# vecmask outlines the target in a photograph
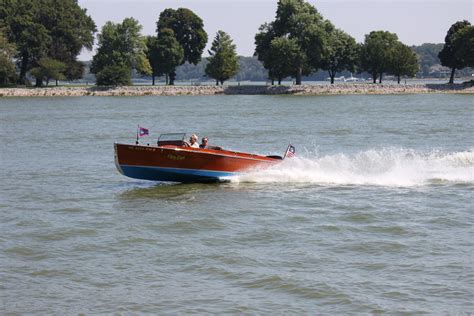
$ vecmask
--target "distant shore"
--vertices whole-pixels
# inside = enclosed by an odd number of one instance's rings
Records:
[[[391,84],[346,83],[333,85],[269,86],[246,85],[238,86],[233,85],[225,86],[141,86],[106,87],[89,86],[79,87],[67,87],[63,86],[57,87],[33,88],[0,88],[0,97],[52,97],[57,96],[61,97],[70,96],[161,96],[196,95],[282,95],[286,94],[293,95],[335,95],[368,94],[413,94],[436,93],[449,93],[474,94],[474,86],[459,84],[450,85],[446,84]]]

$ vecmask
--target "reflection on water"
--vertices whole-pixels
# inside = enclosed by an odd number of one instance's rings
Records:
[[[287,185],[277,183],[271,184],[265,183],[241,182],[233,182],[229,179],[214,183],[185,183],[147,182],[138,182],[134,181],[125,185],[130,187],[117,195],[122,200],[184,200],[195,197],[197,195],[206,196],[210,196],[224,192],[236,191],[241,192],[272,191],[282,189]],[[305,186],[300,184],[299,187]]]
[[[119,194],[120,199],[127,200],[173,200],[186,199],[197,194],[206,193],[210,191],[214,191],[219,188],[219,184],[198,184],[200,183],[192,184],[168,183],[158,183],[150,182],[151,187],[133,188],[125,191]]]

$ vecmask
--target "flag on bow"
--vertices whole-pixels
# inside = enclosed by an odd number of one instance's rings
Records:
[[[295,156],[295,147],[290,144],[289,145],[284,156],[284,158],[291,158]]]
[[[140,127],[139,125],[139,134],[138,132],[139,137],[142,137],[146,135],[149,135],[149,130],[146,128]]]

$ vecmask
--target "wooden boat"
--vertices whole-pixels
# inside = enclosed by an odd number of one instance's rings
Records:
[[[221,149],[206,149],[186,147],[185,133],[179,134],[162,134],[158,140],[157,145],[123,144],[115,143],[115,163],[118,170],[121,174],[132,178],[159,181],[166,181],[187,183],[192,182],[215,182],[230,177],[235,176],[247,171],[268,167],[282,161],[282,156],[264,156]]]

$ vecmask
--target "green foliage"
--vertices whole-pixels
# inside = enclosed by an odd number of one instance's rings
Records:
[[[219,30],[214,39],[209,54],[210,54],[209,61],[205,69],[206,74],[210,77],[216,79],[216,84],[221,83],[222,85],[224,81],[229,79],[237,73],[239,68],[238,59],[236,52],[236,47],[229,35],[223,31]]]
[[[239,68],[239,72],[235,75],[234,79],[237,81],[242,81],[246,80],[253,81],[263,81],[267,80],[268,76],[267,72],[260,61],[255,57],[250,57],[238,56]]]
[[[124,65],[106,65],[101,71],[97,73],[96,78],[96,84],[99,86],[114,86],[127,85],[131,85],[131,72],[130,68]]]
[[[463,68],[463,64],[462,60],[457,59],[456,56],[457,46],[455,40],[457,33],[464,28],[470,26],[470,23],[465,20],[463,21],[459,21],[453,24],[448,31],[445,39],[445,43],[443,48],[438,56],[443,66],[454,68]]]
[[[268,76],[267,72],[260,61],[255,57],[248,57],[238,56],[239,69],[238,73],[234,77],[234,81],[244,81],[248,80],[253,81],[263,81],[267,80]],[[195,81],[205,81],[207,76],[205,74],[205,69],[208,63],[208,58],[204,58],[197,65],[186,63],[177,67],[176,70],[176,76],[182,80]]]
[[[79,61],[70,61],[67,65],[67,67],[64,73],[67,80],[73,80],[80,79],[84,77],[85,69],[86,67],[84,63]]]
[[[144,38],[141,38],[142,43],[144,48],[143,47],[143,51],[135,56],[135,64],[133,68],[134,69],[140,74],[143,75],[151,75],[152,73],[152,69],[146,55],[146,49],[145,42]]]
[[[272,58],[270,58],[270,45],[272,40],[277,37],[272,23],[263,23],[259,28],[259,32],[255,36],[255,49],[254,56],[257,56],[258,60],[262,63],[265,69],[271,71],[273,67]]]
[[[38,1],[30,0],[12,0],[10,1],[4,1],[0,2],[0,27],[5,27],[7,31],[9,41],[16,44],[17,50],[17,56],[20,67],[20,72],[19,79],[20,83],[26,83],[25,79],[27,71],[32,68],[36,61],[46,54],[52,40],[46,27],[42,25],[39,18],[40,6]]]
[[[46,81],[46,85],[48,85],[51,79],[58,80],[62,80],[66,79],[64,72],[67,68],[66,64],[57,60],[47,57],[43,57],[37,62],[38,66],[32,69],[31,68],[31,73],[39,82]]]
[[[178,78],[180,78],[180,80],[193,81],[199,81],[206,80],[205,68],[208,63],[208,59],[207,58],[203,58],[197,65],[191,64],[186,62],[186,63],[177,67],[175,71],[177,79]]]
[[[324,48],[325,50],[323,59],[321,63],[321,67],[323,70],[327,70],[331,79],[331,84],[333,84],[336,73],[346,70],[354,72],[359,58],[359,47],[354,38],[341,30],[335,29],[329,34],[327,44]]]
[[[413,46],[411,47],[418,56],[420,68],[419,76],[427,77],[433,74],[434,70],[433,67],[440,66],[440,61],[438,57],[439,52],[443,49],[443,44],[425,43],[419,46]]]
[[[13,58],[16,52],[16,48],[14,44],[8,42],[4,29],[0,29],[0,85],[6,85],[14,83],[17,79],[15,66],[13,62]]]
[[[84,66],[76,59],[83,48],[92,50],[94,39],[94,34],[97,30],[94,22],[91,17],[87,15],[86,9],[82,9],[75,0],[56,1],[50,0],[45,7],[41,9],[42,16],[41,19],[41,24],[46,26],[49,31],[52,41],[47,55],[66,64],[66,69],[65,74],[68,80],[72,80],[82,78]]]
[[[0,27],[6,26],[9,40],[17,45],[17,56],[20,67],[20,82],[24,83],[27,71],[36,66],[39,60],[44,57],[49,57],[64,62],[71,71],[65,71],[69,79],[75,79],[83,74],[77,70],[81,68],[76,59],[83,48],[92,49],[93,41],[93,35],[96,30],[94,22],[87,14],[86,10],[81,8],[75,0],[10,0],[0,2]]]
[[[269,72],[269,76],[277,80],[279,85],[281,82],[284,78],[295,74],[295,69],[299,68],[300,62],[306,58],[299,45],[297,39],[294,38],[278,37],[272,40],[270,44],[269,53],[269,59],[271,60],[272,66]]]
[[[107,68],[107,77],[109,77],[109,71],[121,69],[126,68],[129,77],[132,69],[136,69],[139,73],[148,75],[152,73],[151,67],[146,55],[146,46],[145,39],[141,37],[140,32],[142,28],[138,21],[132,18],[126,18],[120,23],[115,23],[108,21],[102,28],[101,32],[98,36],[98,47],[97,54],[93,56],[91,68],[92,73],[98,74]],[[131,81],[124,78],[122,83]],[[108,67],[110,66],[118,66],[116,67]],[[126,72],[121,71],[122,74]]]
[[[406,76],[413,77],[418,72],[419,68],[418,60],[415,52],[409,47],[399,42],[397,42],[391,50],[389,55],[390,55],[388,72],[396,76],[398,80],[398,83],[400,83],[400,76]]]
[[[157,31],[158,35],[166,29],[171,29],[174,33],[176,39],[184,50],[184,57],[181,63],[188,62],[196,65],[201,60],[201,56],[207,42],[207,33],[205,32],[202,19],[189,9],[184,8],[180,8],[176,10],[172,9],[166,9],[161,13],[157,22]]]
[[[373,31],[365,36],[365,40],[361,48],[360,57],[360,66],[362,70],[371,74],[374,84],[378,76],[381,83],[383,73],[388,71],[390,64],[390,53],[398,42],[398,38],[396,34],[385,31]]]
[[[453,45],[456,49],[454,56],[456,60],[459,60],[463,67],[461,68],[468,67],[474,67],[474,27],[472,24],[471,26],[467,26],[459,30],[455,35],[453,41]]]
[[[451,75],[449,83],[454,83],[454,74],[456,69],[460,69],[466,67],[467,65],[463,57],[463,54],[458,52],[460,46],[463,42],[455,39],[460,37],[456,34],[463,29],[470,26],[469,22],[465,20],[454,23],[449,29],[445,38],[445,43],[443,48],[438,56],[440,60],[442,65],[451,68]]]
[[[145,40],[145,43],[147,48],[146,52],[146,56],[150,65],[151,68],[152,84],[155,85],[155,77],[161,75],[159,71],[159,63],[158,65],[159,58],[158,41],[156,36],[147,36]]]
[[[270,23],[266,23],[261,26],[255,37],[255,41],[256,47],[255,54],[269,71],[269,76],[273,78],[274,73],[281,73],[281,69],[273,69],[276,68],[292,68],[291,75],[296,78],[296,84],[301,84],[301,79],[302,75],[308,75],[314,70],[320,67],[324,54],[324,48],[328,39],[328,34],[334,28],[330,22],[323,19],[322,17],[312,5],[301,0],[279,0],[275,20]],[[271,44],[274,38],[284,37],[292,40],[291,45],[292,49],[298,48],[300,58],[296,65],[292,64],[294,60],[286,61],[287,65],[283,66],[272,61],[274,53],[271,52]],[[281,47],[281,43],[273,48]]]
[[[157,73],[166,75],[166,83],[174,86],[174,82],[176,75],[175,70],[178,65],[182,64],[184,57],[184,50],[175,37],[173,30],[169,29],[162,29],[158,35],[157,42],[157,57],[156,61],[157,67]]]

